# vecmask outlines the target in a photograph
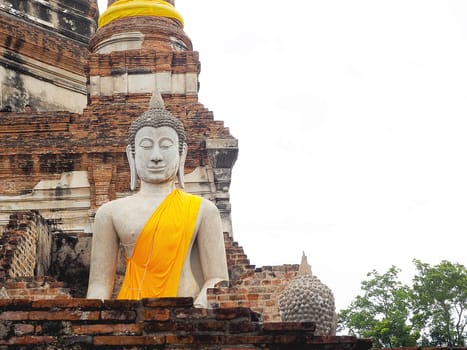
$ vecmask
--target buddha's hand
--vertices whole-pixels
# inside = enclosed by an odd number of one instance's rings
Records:
[[[194,303],[194,307],[199,308],[208,308],[208,304],[207,299],[206,289],[203,288],[203,289],[195,300]]]
[[[214,288],[217,283],[226,280],[222,278],[211,278],[205,282],[198,296],[195,300],[194,302],[194,306],[198,308],[209,308],[209,306],[207,298],[207,290],[210,288]]]

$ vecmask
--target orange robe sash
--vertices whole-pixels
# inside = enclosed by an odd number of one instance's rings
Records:
[[[193,235],[201,203],[201,197],[188,194],[178,189],[167,196],[146,223],[137,240],[131,258],[126,257],[126,273],[120,290],[117,299],[126,299],[137,300],[145,298],[170,297],[176,297],[181,273]]]

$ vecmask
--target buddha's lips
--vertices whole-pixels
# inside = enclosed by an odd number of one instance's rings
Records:
[[[165,169],[165,167],[148,167],[147,169],[150,171],[161,171]]]

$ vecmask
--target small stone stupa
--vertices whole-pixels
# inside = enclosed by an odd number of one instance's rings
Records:
[[[337,319],[335,311],[335,306],[334,297],[332,291],[316,277],[312,275],[311,266],[308,264],[306,255],[303,252],[302,261],[297,275],[282,292],[279,297],[279,308],[282,322],[314,322],[316,326],[315,335],[335,335]]]

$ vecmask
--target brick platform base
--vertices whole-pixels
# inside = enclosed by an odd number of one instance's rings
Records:
[[[325,349],[368,350],[371,346],[371,340],[349,337],[323,337],[313,336],[314,323],[262,323],[260,315],[247,308],[207,309],[195,309],[191,298],[166,298],[162,299],[147,299],[140,301],[106,301],[81,299],[49,300],[0,299],[0,349],[42,349],[46,350],[69,349],[218,349],[226,350],[245,349]]]

